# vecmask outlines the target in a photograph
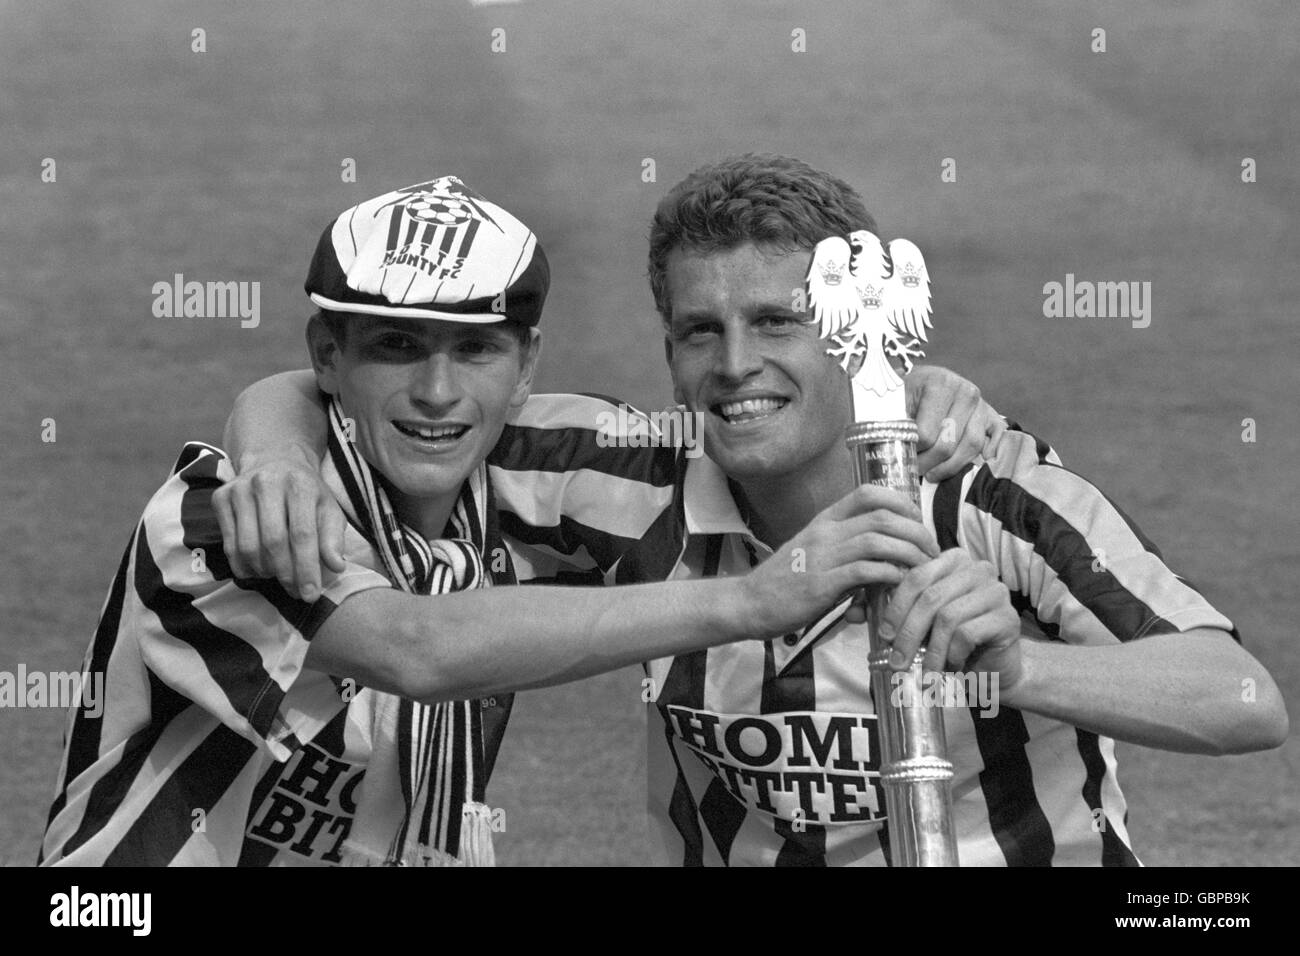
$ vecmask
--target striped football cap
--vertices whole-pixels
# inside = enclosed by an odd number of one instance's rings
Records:
[[[343,212],[322,234],[304,286],[313,303],[326,310],[414,318],[483,323],[511,320],[532,327],[538,324],[549,284],[549,267],[544,253],[533,232],[509,212],[486,199],[454,176],[446,176],[370,199]]]

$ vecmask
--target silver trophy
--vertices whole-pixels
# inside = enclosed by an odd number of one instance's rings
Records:
[[[917,347],[930,327],[929,279],[921,252],[912,242],[896,238],[885,247],[875,234],[862,229],[847,236],[827,238],[816,245],[806,281],[810,307],[822,337],[835,343],[829,351],[849,376],[855,421],[845,433],[857,482],[900,490],[920,507],[920,491],[916,463],[917,425],[908,417],[902,379],[892,362],[900,359],[905,375],[924,353]],[[958,866],[951,794],[953,767],[948,759],[943,712],[924,695],[923,650],[919,651],[906,671],[893,672],[887,664],[891,648],[878,640],[878,625],[893,589],[870,588],[867,597],[872,695],[880,729],[883,781],[892,866]]]

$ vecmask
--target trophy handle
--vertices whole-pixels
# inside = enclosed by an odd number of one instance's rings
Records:
[[[894,672],[888,664],[891,648],[878,640],[879,623],[894,588],[876,587],[868,590],[867,613],[870,635],[869,665],[872,692],[880,733],[882,783],[885,793],[891,860],[893,866],[959,866],[952,803],[953,764],[948,760],[943,709],[927,703],[922,650],[918,651],[907,670]],[[890,488],[905,494],[920,508],[920,488],[916,465],[917,425],[909,420],[881,422],[859,422],[848,428],[845,442],[852,456],[855,482]]]

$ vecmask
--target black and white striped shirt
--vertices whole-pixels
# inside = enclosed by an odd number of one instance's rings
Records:
[[[224,453],[208,444],[190,443],[146,508],[109,591],[82,670],[105,675],[105,703],[99,717],[80,707],[71,710],[65,748],[41,853],[43,862],[76,865],[286,865],[339,863],[365,780],[374,692],[302,666],[312,636],[342,600],[365,589],[391,586],[380,559],[351,514],[345,540],[346,571],[326,576],[322,597],[310,605],[289,597],[276,581],[232,578],[210,499],[234,473]],[[652,458],[597,444],[595,422],[607,401],[578,395],[534,396],[507,427],[487,462],[505,556],[499,552],[491,515],[486,558],[494,573],[508,564],[520,582],[599,583],[601,573],[671,501],[671,453],[665,478]],[[483,716],[488,774],[498,749],[509,703],[493,698]],[[321,472],[348,513],[348,498],[328,456]]]
[[[843,604],[798,633],[777,641],[736,643],[648,664],[654,699],[648,713],[649,799],[653,841],[661,861],[676,865],[888,865],[889,851],[876,721],[869,680],[867,626],[846,623]],[[1106,645],[1206,626],[1232,632],[1232,624],[1170,570],[1141,532],[1090,483],[1061,466],[1054,452],[1026,432],[1010,431],[995,457],[937,485],[923,482],[923,518],[944,548],[959,546],[996,567],[1022,615],[1024,639]],[[1135,865],[1112,740],[1043,716],[1002,707],[995,713],[967,697],[968,706],[944,707],[949,754],[955,765],[954,808],[961,865]],[[619,581],[741,574],[770,553],[742,521],[721,470],[707,458],[685,461],[673,507],[622,561]]]

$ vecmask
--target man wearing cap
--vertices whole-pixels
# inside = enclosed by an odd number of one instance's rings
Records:
[[[1115,739],[1186,753],[1238,753],[1278,746],[1288,734],[1286,709],[1269,673],[1241,645],[1231,622],[1167,565],[1159,552],[1095,486],[1065,468],[1049,446],[1021,430],[1008,430],[970,467],[922,489],[922,515],[903,519],[926,540],[929,558],[910,568],[884,614],[882,633],[902,668],[928,636],[927,671],[954,670],[992,681],[991,692],[946,706],[959,856],[963,865],[1136,865],[1114,754]],[[673,497],[605,569],[608,581],[695,580],[745,573],[785,559],[781,549],[852,482],[842,435],[849,418],[847,388],[816,329],[790,303],[819,241],[877,227],[856,193],[844,182],[785,157],[743,156],[706,166],[675,187],[659,206],[651,229],[650,274],[677,400],[704,417],[705,456],[673,458]],[[878,738],[866,664],[867,632],[846,598],[776,640],[740,642],[649,662],[649,805],[660,858],[679,865],[883,865],[892,861],[880,781]],[[237,408],[235,431],[312,436],[320,416],[297,384],[258,389],[260,410],[280,409],[280,430]],[[236,502],[238,527],[287,510],[272,490]],[[239,544],[246,560],[287,563],[272,539],[259,549]],[[582,529],[562,528],[549,539],[558,553],[574,553]],[[663,450],[625,450],[631,457],[663,462]]]
[[[640,515],[590,505],[637,483],[643,511],[671,499],[671,478],[658,473],[608,475],[578,465],[596,447],[562,426],[593,411],[578,395],[527,403],[540,340],[536,329],[549,282],[545,256],[529,228],[452,176],[362,202],[337,218],[321,237],[306,286],[319,310],[306,329],[313,371],[326,403],[328,434],[318,476],[346,518],[340,566],[307,601],[292,596],[273,580],[239,573],[225,551],[214,501],[234,473],[222,450],[196,441],[185,446],[168,480],[151,499],[125,553],[82,667],[107,678],[103,712],[74,709],[40,857],[45,864],[118,865],[488,864],[497,816],[482,802],[515,689],[561,683],[664,655],[690,652],[734,640],[769,638],[789,630],[855,586],[900,578],[892,563],[917,564],[926,556],[901,502],[856,490],[827,509],[774,561],[748,575],[710,582],[676,582],[608,590],[516,587],[518,554],[534,578],[549,542],[505,546],[506,532],[549,509],[564,536],[577,530],[601,564],[622,547]],[[554,466],[556,438],[572,442],[564,469]],[[516,418],[509,441],[500,442],[509,416]]]

